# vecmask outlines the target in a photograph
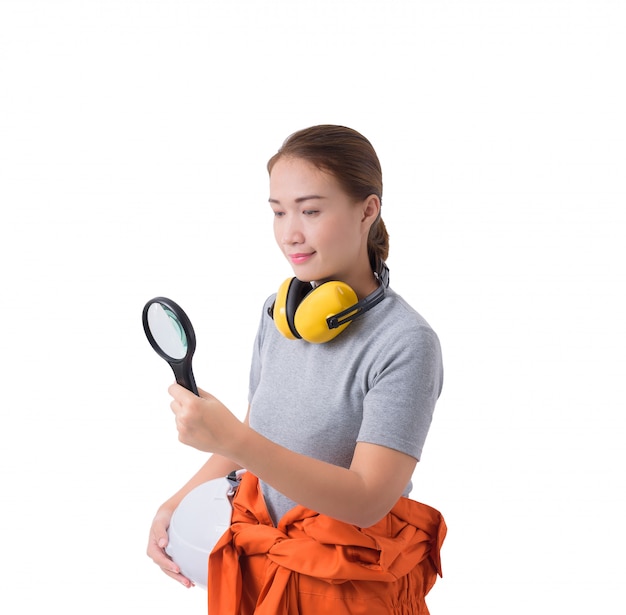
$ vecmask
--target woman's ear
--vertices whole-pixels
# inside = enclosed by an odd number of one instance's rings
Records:
[[[366,224],[369,229],[380,216],[381,206],[380,198],[376,195],[372,194],[363,201],[363,208],[362,223]]]

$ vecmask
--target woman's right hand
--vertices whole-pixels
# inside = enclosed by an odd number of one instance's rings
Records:
[[[168,543],[168,537],[167,530],[169,526],[173,512],[167,508],[161,507],[157,512],[151,525],[147,550],[147,554],[164,573],[184,586],[189,588],[194,586],[193,582],[180,573],[180,567],[165,553],[165,548]]]

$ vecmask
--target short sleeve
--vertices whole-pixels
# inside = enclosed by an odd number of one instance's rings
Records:
[[[250,404],[261,379],[261,352],[264,336],[264,332],[268,316],[267,309],[273,304],[274,298],[274,294],[266,300],[263,308],[253,346],[252,355],[249,378],[249,383],[248,400]]]
[[[441,349],[438,337],[429,326],[419,326],[387,342],[380,350],[379,358],[369,391],[365,395],[363,407],[363,418],[357,441],[372,443],[394,449],[420,459],[437,400],[442,390],[443,372]]]

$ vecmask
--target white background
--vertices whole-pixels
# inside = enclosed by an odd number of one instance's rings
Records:
[[[442,552],[444,572],[428,599],[432,614],[624,613],[625,485],[623,469],[625,386],[626,97],[624,91],[626,13],[622,1],[347,1],[0,0],[0,232],[2,331],[0,459],[0,611],[31,614],[57,608],[64,613],[205,613],[205,593],[170,582],[144,555],[153,511],[201,464],[205,456],[178,444],[166,390],[174,375],[148,345],[139,320],[144,302],[156,295],[168,295],[184,307],[194,323],[199,344],[194,363],[197,382],[243,416],[251,345],[263,300],[291,273],[273,243],[265,163],[290,132],[316,123],[342,123],[363,132],[378,150],[385,176],[384,216],[390,231],[392,284],[432,323],[442,341],[447,379],[411,495],[443,511],[450,529]]]

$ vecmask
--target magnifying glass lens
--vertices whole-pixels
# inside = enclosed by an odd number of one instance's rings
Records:
[[[145,306],[143,312],[143,322],[146,336],[157,353],[170,364],[176,377],[177,382],[197,394],[197,390],[191,367],[191,360],[195,350],[195,336],[191,322],[180,306],[165,297],[158,297],[148,302]]]

